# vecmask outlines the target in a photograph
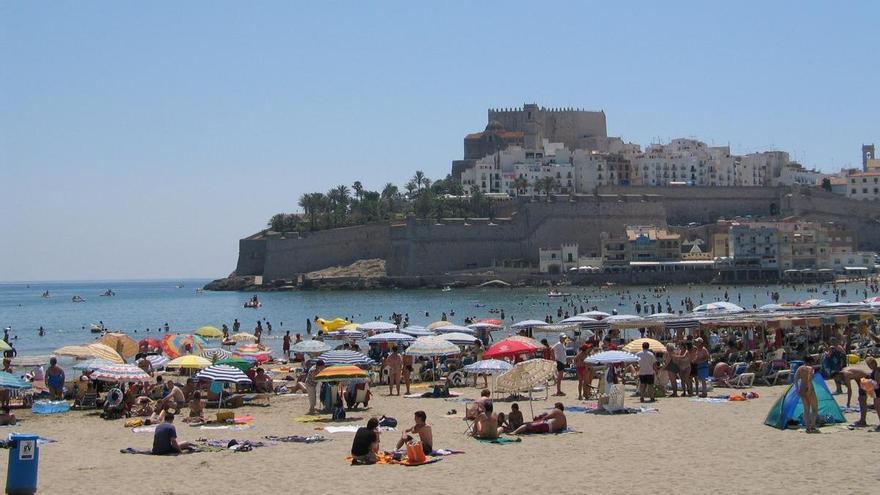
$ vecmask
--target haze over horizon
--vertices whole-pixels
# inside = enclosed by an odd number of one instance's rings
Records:
[[[829,171],[860,164],[860,144],[880,141],[875,94],[877,33],[864,23],[879,16],[880,7],[871,1],[838,5],[799,2],[716,4],[690,2],[670,5],[647,2],[626,5],[551,3],[536,12],[530,3],[427,5],[386,1],[383,5],[267,2],[258,6],[227,2],[123,4],[112,2],[0,3],[0,182],[3,193],[0,209],[0,281],[214,278],[227,275],[235,266],[239,238],[264,228],[272,213],[296,211],[299,195],[360,180],[368,190],[390,181],[402,186],[418,168],[432,178],[446,177],[452,160],[461,158],[463,135],[483,129],[489,107],[515,107],[531,101],[547,107],[577,107],[606,111],[609,134],[643,145],[679,137],[695,137],[714,145],[730,144],[735,154],[780,148],[807,167]]]

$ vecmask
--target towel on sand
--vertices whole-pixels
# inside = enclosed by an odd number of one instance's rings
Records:
[[[380,452],[377,454],[378,460],[375,464],[396,465],[401,465],[411,467],[421,466],[441,461],[443,457],[426,456],[425,462],[419,463],[412,463],[404,456],[396,460],[393,454],[384,452]],[[353,465],[367,465],[357,461],[354,461],[352,457],[350,456],[345,458]]]
[[[298,435],[282,436],[270,436],[272,435],[263,437],[267,440],[278,442],[307,443],[308,444],[322,442],[331,440],[320,435],[302,436]]]
[[[362,417],[347,417],[343,419],[337,420],[333,420],[332,415],[330,414],[323,414],[319,415],[310,415],[295,417],[293,419],[294,421],[302,423],[327,422],[342,423],[355,421],[359,421],[363,419]]]
[[[522,438],[516,437],[500,437],[493,439],[484,439],[473,437],[478,441],[482,443],[491,444],[500,444],[517,443],[522,442]]]

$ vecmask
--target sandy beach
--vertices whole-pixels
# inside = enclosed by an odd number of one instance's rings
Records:
[[[350,466],[346,460],[354,434],[315,431],[326,423],[301,423],[294,420],[308,410],[305,396],[274,396],[269,407],[236,408],[236,415],[253,415],[255,428],[241,431],[199,429],[176,422],[179,439],[190,441],[198,438],[259,440],[268,435],[310,435],[321,432],[332,441],[313,444],[281,443],[247,452],[206,452],[170,457],[120,454],[122,447],[150,448],[152,433],[135,433],[123,426],[124,420],[106,421],[89,411],[39,417],[28,411],[17,411],[22,423],[0,431],[36,433],[58,441],[40,448],[39,493],[98,494],[102,493],[161,494],[207,493],[219,489],[225,493],[295,491],[306,493],[360,493],[376,490],[387,493],[479,491],[483,493],[551,492],[556,493],[764,493],[772,491],[821,493],[844,490],[848,494],[870,493],[864,462],[844,461],[873,455],[877,435],[866,429],[849,430],[843,425],[827,426],[817,435],[773,429],[763,424],[765,415],[785,386],[753,388],[761,397],[747,402],[701,403],[682,398],[661,398],[654,405],[660,412],[623,415],[605,415],[569,412],[569,425],[579,433],[524,437],[521,443],[502,445],[482,444],[464,434],[464,403],[445,399],[411,399],[387,396],[387,387],[378,387],[368,410],[349,412],[350,424],[362,425],[371,415],[387,415],[399,419],[398,431],[411,425],[414,410],[425,410],[434,429],[435,447],[465,451],[428,466],[410,467],[388,465]],[[577,406],[575,381],[565,381],[563,404]],[[382,449],[392,450],[400,432],[382,433]],[[533,402],[536,413],[550,407],[556,398]],[[466,398],[476,398],[479,389],[459,388]],[[508,412],[510,404],[496,401],[496,411]],[[7,455],[3,452],[0,469],[6,474]],[[628,407],[638,407],[638,399],[627,397]],[[527,420],[530,416],[527,402],[521,402]],[[870,414],[869,425],[878,423],[875,414]],[[455,417],[444,417],[452,409],[459,411]],[[716,393],[730,393],[730,389],[717,389]],[[846,414],[851,423],[858,414]]]

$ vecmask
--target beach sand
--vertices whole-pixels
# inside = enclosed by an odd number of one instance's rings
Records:
[[[226,451],[166,457],[120,454],[122,447],[149,448],[153,439],[150,433],[135,433],[123,426],[124,420],[106,421],[87,411],[40,417],[18,410],[21,425],[0,430],[3,436],[12,431],[35,433],[58,441],[40,448],[39,493],[95,494],[112,493],[145,494],[242,493],[299,492],[313,494],[334,493],[529,493],[765,493],[770,491],[811,493],[840,492],[850,494],[868,493],[877,477],[866,460],[872,458],[880,435],[864,429],[850,431],[844,426],[825,427],[818,435],[773,429],[762,424],[767,412],[785,386],[754,388],[762,397],[747,402],[699,403],[683,398],[659,399],[654,405],[660,412],[612,416],[569,412],[569,425],[580,433],[523,437],[522,443],[503,445],[482,444],[464,435],[464,403],[441,399],[410,399],[385,396],[388,387],[377,387],[369,410],[350,412],[349,417],[363,419],[350,423],[361,425],[372,415],[389,415],[400,420],[399,431],[411,425],[414,410],[425,409],[434,428],[435,447],[466,451],[430,465],[410,467],[388,465],[350,466],[347,460],[353,433],[326,434],[332,441],[314,444],[282,443],[244,453]],[[323,424],[295,422],[307,409],[306,397],[273,397],[270,407],[237,408],[236,415],[254,415],[255,430],[200,430],[175,421],[180,440],[207,438],[261,439],[266,435],[312,435]],[[563,404],[578,405],[574,381],[565,381]],[[392,450],[400,434],[396,431],[382,434],[382,448]],[[533,402],[536,413],[549,407],[557,398]],[[457,389],[472,399],[478,395],[478,388]],[[7,452],[0,452],[0,468],[6,476]],[[509,403],[496,401],[496,412],[509,412]],[[526,418],[530,418],[528,402],[519,402]],[[638,407],[638,399],[627,397],[627,407]],[[451,408],[459,411],[458,417],[443,417]],[[877,417],[872,413],[868,423],[877,424]],[[716,389],[718,393],[730,393],[730,389]],[[858,415],[846,414],[850,422]]]

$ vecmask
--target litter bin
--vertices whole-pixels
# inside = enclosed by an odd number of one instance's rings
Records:
[[[795,375],[799,367],[805,364],[804,361],[798,360],[791,360],[790,363],[790,368],[789,383],[794,383]]]
[[[38,435],[26,434],[11,434],[10,439],[10,444],[6,488],[6,494],[11,495],[31,495],[36,493],[39,456]]]

